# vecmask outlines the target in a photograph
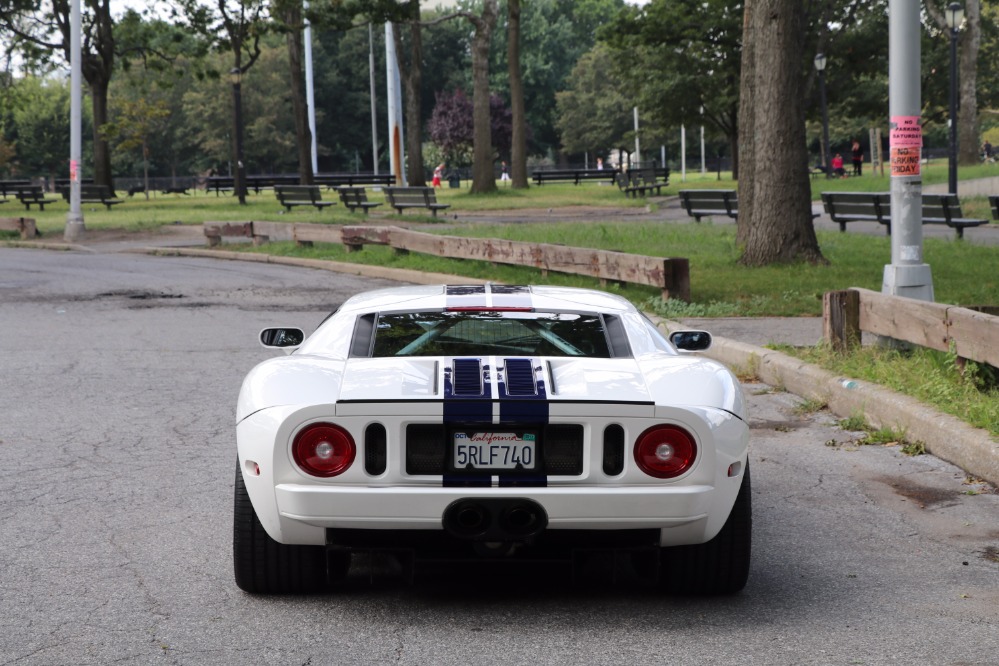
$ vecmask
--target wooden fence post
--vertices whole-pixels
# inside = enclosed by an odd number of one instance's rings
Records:
[[[859,293],[853,289],[840,291],[826,292],[823,297],[823,332],[824,338],[834,351],[845,352],[860,344],[861,340],[860,319],[860,302]]]

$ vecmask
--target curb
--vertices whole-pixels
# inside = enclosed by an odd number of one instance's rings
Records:
[[[915,399],[875,384],[852,379],[853,388],[846,388],[843,377],[779,352],[720,337],[714,337],[712,346],[703,354],[728,366],[736,372],[757,376],[764,383],[782,389],[806,399],[822,401],[831,412],[842,418],[861,414],[876,427],[888,427],[905,432],[910,439],[921,441],[934,456],[958,466],[970,474],[999,487],[999,442],[988,431],[974,427],[951,415],[942,413]],[[677,322],[654,318],[657,324],[663,324],[669,331],[687,328]]]

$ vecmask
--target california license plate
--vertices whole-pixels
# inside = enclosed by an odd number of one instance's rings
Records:
[[[500,470],[519,469],[532,470],[536,468],[536,434],[520,432],[455,432],[453,439],[453,468],[463,470]]]

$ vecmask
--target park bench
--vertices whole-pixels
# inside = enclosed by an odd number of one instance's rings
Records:
[[[990,195],[989,198],[990,203],[993,217],[999,221],[999,195]]]
[[[352,212],[359,208],[363,210],[366,215],[370,209],[381,205],[381,202],[372,202],[368,201],[365,189],[362,187],[343,187],[338,189],[341,202]]]
[[[105,205],[110,211],[112,206],[124,202],[116,198],[116,194],[108,187],[104,185],[81,184],[81,204],[95,204],[99,203]],[[62,190],[62,198],[68,202],[70,201],[71,191],[68,186]]]
[[[825,209],[832,219],[840,225],[841,231],[845,231],[845,223],[852,221],[875,221],[885,226],[887,235],[891,233],[891,197],[889,193],[858,193],[828,192],[821,195]],[[988,219],[964,218],[958,197],[953,194],[932,194],[922,193],[921,224],[942,224],[955,229],[957,238],[964,238],[964,229],[988,224]]]
[[[161,194],[178,194],[189,195],[189,188],[185,186],[169,186],[171,187],[166,187],[161,190]]]
[[[313,183],[330,188],[351,187],[359,185],[390,186],[395,184],[396,180],[395,176],[391,174],[357,173],[346,173],[342,174],[316,174],[313,178]]]
[[[701,218],[722,215],[735,219],[738,215],[738,202],[736,190],[711,189],[709,190],[681,190],[679,194],[682,206],[690,217],[694,217],[696,222],[700,222]]]
[[[821,197],[825,212],[830,216],[831,220],[839,225],[841,232],[845,232],[847,223],[861,221],[877,222],[886,226],[890,233],[890,194],[886,193],[858,192],[822,192]]]
[[[31,187],[31,181],[28,179],[4,179],[0,181],[0,194],[5,198],[10,195],[16,195],[20,189]]]
[[[17,231],[20,233],[20,238],[26,240],[32,238],[38,235],[36,227],[35,220],[31,218],[0,218],[0,230]]]
[[[224,191],[230,191],[234,189],[234,178],[231,176],[208,176],[205,181],[205,187],[206,193],[214,190],[217,196]]]
[[[661,188],[668,184],[668,170],[659,170],[652,168],[637,168],[618,175],[617,179],[619,187],[627,195],[637,198],[638,194],[643,196],[654,191],[657,195],[661,194]],[[659,171],[665,171],[665,181],[658,181],[657,176]]]
[[[437,202],[434,189],[430,187],[385,187],[384,192],[389,205],[401,215],[406,208],[424,208],[429,209],[435,218],[438,210],[443,210],[450,207],[450,204],[442,204]]]
[[[320,210],[326,207],[335,205],[336,201],[323,201],[321,196],[320,187],[316,185],[277,185],[274,187],[276,196],[280,203],[290,212],[294,206],[312,206]]]
[[[533,172],[533,178],[536,184],[540,186],[545,182],[555,182],[559,181],[572,182],[577,185],[586,180],[604,180],[612,184],[617,173],[617,169],[544,169]]]
[[[58,200],[54,198],[48,199],[40,186],[29,186],[20,188],[17,192],[17,197],[21,203],[25,205],[26,210],[30,210],[32,205],[39,205],[39,210],[44,211],[45,204],[53,203]]]
[[[122,200],[116,198],[115,192],[109,187],[105,185],[87,185],[81,185],[81,203],[85,203],[94,204],[99,203],[105,205],[107,210],[111,210],[113,205],[122,203]]]

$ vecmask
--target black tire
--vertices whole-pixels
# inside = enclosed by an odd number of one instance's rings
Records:
[[[733,594],[743,589],[748,579],[751,554],[752,520],[750,469],[747,461],[743,481],[732,510],[723,528],[712,540],[703,544],[663,548],[660,553],[660,586],[665,592],[682,595],[720,595]]]
[[[237,586],[246,592],[268,594],[324,592],[332,590],[334,584],[342,581],[346,576],[350,563],[350,553],[329,552],[324,546],[287,545],[276,542],[268,535],[258,519],[247,492],[241,471],[237,463],[235,479],[233,554],[235,578]]]

